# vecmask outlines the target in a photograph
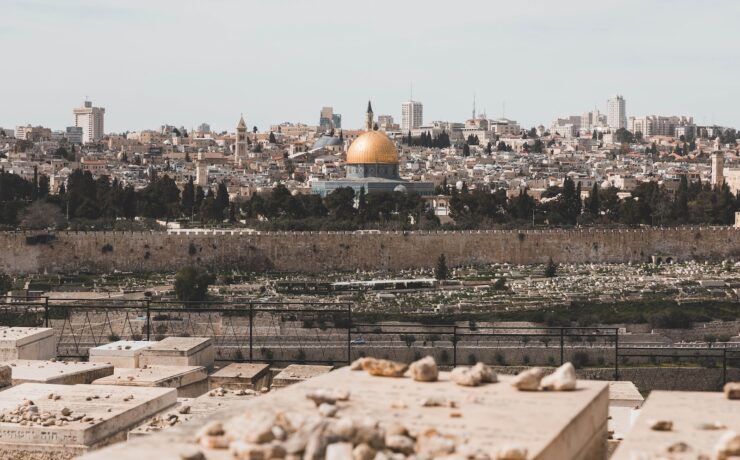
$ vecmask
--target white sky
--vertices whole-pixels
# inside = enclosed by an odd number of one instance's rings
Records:
[[[31,123],[60,129],[73,123],[72,112],[86,97],[106,109],[106,131],[140,130],[167,123],[190,128],[207,121],[215,130],[233,130],[242,111],[248,123],[265,130],[269,124],[288,121],[317,124],[321,106],[330,105],[343,115],[344,128],[360,127],[369,97],[377,114],[390,114],[400,121],[400,103],[407,98],[412,81],[414,99],[424,102],[424,120],[461,121],[470,116],[474,92],[479,110],[486,109],[489,116],[500,116],[505,101],[506,115],[529,127],[540,123],[548,126],[554,117],[581,113],[595,106],[605,113],[606,98],[619,92],[626,98],[628,115],[693,115],[697,122],[740,127],[740,0],[508,1],[356,0],[0,0],[0,44],[4,55],[0,69],[0,127]]]

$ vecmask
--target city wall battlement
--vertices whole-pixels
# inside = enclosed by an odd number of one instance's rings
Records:
[[[213,268],[318,273],[327,271],[390,270],[434,267],[439,254],[445,254],[450,265],[473,265],[493,263],[529,264],[544,263],[550,258],[559,263],[594,263],[649,262],[654,256],[677,261],[694,260],[740,260],[740,229],[729,227],[679,227],[673,228],[609,229],[502,230],[447,232],[257,232],[234,230],[159,232],[57,232],[48,235],[43,232],[0,232],[0,271],[17,274],[24,273],[88,271],[98,273],[116,270],[141,272],[174,271],[191,264]]]

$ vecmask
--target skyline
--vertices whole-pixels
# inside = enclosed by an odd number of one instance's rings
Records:
[[[619,9],[577,0],[555,5],[535,0],[515,7],[497,7],[477,1],[459,15],[451,14],[437,2],[399,4],[379,0],[375,9],[351,10],[338,1],[321,2],[321,8],[295,1],[244,4],[227,1],[210,2],[207,9],[192,1],[155,3],[73,0],[61,5],[47,0],[9,1],[4,10],[12,20],[0,33],[0,39],[18,44],[13,72],[7,72],[0,88],[0,126],[8,128],[29,123],[59,129],[73,124],[72,110],[87,97],[97,106],[106,107],[106,132],[154,128],[166,123],[190,128],[207,121],[216,131],[233,130],[241,112],[249,125],[264,128],[285,121],[317,124],[321,107],[333,106],[347,128],[360,128],[367,100],[372,100],[376,114],[390,114],[400,122],[400,110],[413,83],[413,98],[424,103],[424,121],[468,119],[475,94],[477,109],[492,118],[500,117],[505,102],[507,116],[524,126],[549,125],[554,118],[596,109],[606,113],[606,99],[621,93],[627,100],[627,116],[660,115],[690,115],[699,123],[740,127],[740,114],[733,110],[740,98],[740,91],[734,83],[740,74],[740,51],[733,44],[733,18],[740,14],[740,4],[718,0],[701,9],[686,1],[622,2]],[[81,43],[93,60],[70,66]],[[690,8],[693,22],[686,24],[685,13]]]

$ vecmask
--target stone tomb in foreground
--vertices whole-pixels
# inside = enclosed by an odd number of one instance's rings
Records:
[[[5,421],[0,422],[0,456],[6,460],[47,460],[51,458],[58,460],[70,459],[89,450],[125,439],[128,429],[145,418],[175,403],[177,394],[174,390],[162,388],[127,388],[84,385],[59,385],[28,383],[0,392],[0,413]],[[25,399],[32,401],[38,409],[38,415],[51,414],[58,423],[48,426],[35,422],[22,425],[14,421],[11,414]],[[64,408],[70,411],[68,417],[63,414]]]
[[[338,416],[362,419],[369,416],[381,422],[381,427],[396,421],[414,432],[421,432],[433,426],[440,434],[454,437],[459,450],[466,439],[469,447],[489,452],[503,444],[526,447],[530,459],[564,459],[573,460],[604,459],[608,404],[608,383],[596,381],[578,381],[578,390],[569,392],[519,392],[510,385],[511,377],[501,376],[501,382],[477,387],[461,387],[449,381],[447,373],[441,373],[439,382],[427,383],[416,382],[408,378],[385,378],[343,368],[250,400],[241,407],[230,408],[202,420],[195,421],[167,431],[135,439],[123,445],[116,445],[82,458],[89,460],[179,460],[182,453],[198,447],[209,460],[234,459],[228,449],[211,449],[197,446],[194,436],[206,421],[223,421],[225,427],[246,427],[253,420],[269,420],[270,414],[296,412],[313,416],[319,412],[314,403],[306,398],[306,393],[319,389],[349,390],[351,395],[348,401],[340,403]],[[455,402],[457,407],[452,408],[447,404],[435,407],[422,407],[421,400],[435,398]]]
[[[209,376],[209,389],[219,388],[235,390],[243,390],[250,389],[259,390],[264,386],[269,386],[269,365],[260,363],[232,363]]]
[[[133,369],[127,368],[116,369],[113,374],[94,381],[93,385],[113,385],[147,387],[163,387],[176,389],[179,397],[197,397],[208,391],[208,377],[207,370],[201,366],[148,366],[150,367]]]
[[[107,363],[111,364],[116,368],[135,368],[139,367],[139,358],[143,350],[145,350],[157,342],[152,341],[125,341],[123,340],[110,343],[89,349],[89,362]]]
[[[129,432],[128,438],[132,439],[136,437],[150,435],[195,419],[202,419],[217,412],[239,406],[260,394],[252,390],[235,390],[221,389],[219,390],[212,390],[196,398],[179,398],[176,405],[150,418],[140,425]]]
[[[273,377],[271,387],[273,389],[278,389],[330,372],[333,368],[333,366],[321,365],[305,365],[291,364],[285,368]]]
[[[661,391],[653,390],[646,400],[634,425],[615,452],[611,460],[630,460],[636,458],[658,458],[662,456],[673,460],[696,459],[703,455],[713,459],[712,451],[719,438],[729,429],[740,430],[740,400],[728,400],[721,392],[695,392]],[[673,429],[669,431],[655,431],[650,428],[651,420],[664,420],[673,422]],[[673,453],[669,457],[665,452],[666,447],[680,442],[687,443],[688,451],[681,453]],[[728,427],[724,429],[707,429],[706,425],[716,424]]]
[[[613,432],[616,439],[621,439],[630,429],[637,417],[644,401],[643,397],[632,382],[626,381],[609,381],[609,430]]]
[[[214,363],[215,355],[212,338],[184,337],[168,337],[142,350],[139,359],[139,366],[142,367],[153,365],[172,366],[201,366],[211,369]]]
[[[41,383],[70,385],[77,384],[88,384],[96,380],[113,374],[114,370],[113,366],[109,364],[82,362],[49,361],[29,360],[16,360],[5,363],[10,366],[12,373],[12,385],[18,385],[24,383]]]
[[[56,355],[56,340],[54,336],[53,329],[49,328],[25,327],[5,327],[0,329],[0,361],[5,361],[17,359],[42,360],[53,359]]]

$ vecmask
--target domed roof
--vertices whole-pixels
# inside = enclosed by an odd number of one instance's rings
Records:
[[[395,144],[383,133],[379,131],[369,131],[356,138],[348,149],[346,162],[349,164],[395,164],[399,163],[398,154]]]

